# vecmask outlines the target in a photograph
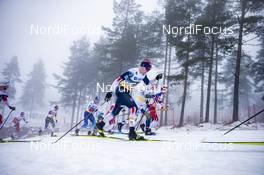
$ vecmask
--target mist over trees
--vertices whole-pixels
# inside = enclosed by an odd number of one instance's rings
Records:
[[[44,105],[43,99],[44,99],[46,84],[46,72],[44,66],[44,64],[42,60],[38,60],[33,66],[32,70],[28,75],[28,79],[25,83],[23,90],[23,93],[20,99],[20,102],[24,109],[30,111],[30,117],[32,114],[32,112],[37,110]]]
[[[174,80],[181,90],[181,94],[178,99],[169,98],[170,93],[166,96],[166,103],[171,103],[169,99],[180,102],[179,121],[175,126],[183,126],[186,122],[186,102],[193,97],[192,87],[200,84],[200,110],[198,118],[199,123],[207,122],[220,123],[218,108],[226,109],[232,105],[233,114],[224,120],[228,122],[237,121],[242,113],[246,112],[251,104],[255,103],[257,97],[254,93],[263,91],[262,85],[263,79],[263,67],[262,63],[263,49],[259,51],[257,58],[252,58],[244,52],[243,48],[247,43],[245,39],[259,38],[263,45],[263,15],[263,1],[249,1],[243,0],[234,2],[222,0],[205,1],[195,0],[186,0],[180,1],[170,0],[160,3],[161,11],[156,10],[146,15],[134,0],[122,0],[113,2],[114,15],[111,27],[102,27],[104,34],[92,48],[83,37],[79,42],[83,41],[79,48],[74,50],[76,44],[71,48],[72,54],[65,66],[63,75],[67,78],[58,78],[58,84],[62,96],[61,103],[72,107],[71,122],[73,124],[74,116],[78,118],[81,101],[85,101],[87,96],[92,96],[96,93],[91,94],[91,88],[95,86],[94,81],[110,83],[121,73],[128,68],[136,66],[144,58],[150,58],[154,63],[162,63],[160,69],[164,71],[166,77],[162,84],[167,84],[170,92],[175,90],[172,85]],[[195,34],[184,33],[179,36],[172,33],[163,33],[163,26],[186,27],[197,24],[202,25],[202,30]],[[202,31],[207,27],[229,28],[232,33],[206,34]],[[167,111],[161,113],[161,124],[167,125],[170,118]],[[89,64],[96,66],[96,70],[91,70]],[[84,65],[87,65],[87,70],[83,69]],[[90,73],[94,76],[89,77]]]
[[[64,66],[64,71],[62,77],[54,73],[54,77],[58,80],[58,89],[61,96],[60,102],[63,106],[71,108],[71,126],[73,125],[75,113],[77,113],[76,120],[77,122],[79,116],[80,110],[86,102],[88,98],[93,96],[95,91],[94,86],[96,84],[99,73],[98,68],[100,65],[99,60],[95,58],[92,52],[89,40],[85,37],[84,37],[74,42],[70,49],[71,51],[71,55],[68,59],[68,61],[64,63],[63,68]]]
[[[23,81],[20,78],[20,70],[18,60],[19,59],[15,56],[13,56],[10,61],[6,63],[4,68],[2,72],[3,79],[4,81],[9,83],[9,87],[7,91],[8,95],[10,99],[15,100],[16,92],[16,88],[15,84],[17,83],[21,83]]]
[[[114,0],[112,26],[102,26],[103,35],[95,42],[91,43],[88,37],[84,36],[74,41],[70,48],[70,55],[62,65],[63,71],[61,75],[56,72],[52,75],[57,80],[56,88],[61,96],[57,103],[70,111],[68,115],[71,126],[80,119],[80,115],[86,107],[87,102],[97,94],[102,97],[106,94],[96,92],[96,83],[111,84],[116,77],[129,68],[136,67],[142,59],[149,58],[158,70],[164,73],[162,84],[167,85],[169,93],[166,95],[165,102],[170,105],[169,109],[175,110],[174,117],[170,111],[160,112],[160,125],[171,125],[175,116],[174,127],[181,127],[187,124],[197,124],[206,122],[219,123],[231,123],[248,117],[247,112],[252,105],[256,105],[257,109],[261,109],[264,103],[264,0],[239,0],[235,1],[225,0],[173,0],[159,1],[159,8],[150,13],[144,12],[139,4],[134,0]],[[43,100],[45,91],[46,75],[43,62],[39,60],[34,66],[24,86],[20,101],[25,110],[32,111],[43,105]],[[15,83],[21,82],[17,57],[13,57],[3,70],[2,74],[5,80],[11,82],[10,98],[14,99],[16,90]],[[184,32],[180,34],[169,32],[164,32],[164,27],[185,28],[197,25],[201,26],[197,33]],[[216,34],[203,32],[215,27],[223,31]],[[247,53],[247,49],[253,47],[259,49],[255,56]],[[189,105],[191,101],[195,101],[196,109]],[[197,111],[197,115],[192,114]]]
[[[184,109],[186,97],[187,85],[192,85],[188,81],[188,75],[195,75],[196,78],[198,73],[193,73],[191,67],[195,67],[194,71],[200,71],[201,73],[201,91],[200,122],[207,122],[212,121],[217,124],[218,94],[218,83],[222,87],[223,84],[229,87],[225,91],[233,106],[233,110],[232,121],[237,121],[242,113],[247,111],[247,109],[254,100],[248,100],[256,98],[252,94],[254,87],[251,82],[252,78],[248,76],[250,63],[255,62],[247,55],[243,54],[243,46],[249,43],[242,43],[242,38],[249,35],[254,35],[248,41],[256,37],[256,32],[261,30],[263,24],[263,2],[257,1],[249,1],[243,0],[234,2],[214,0],[203,3],[196,0],[180,1],[168,1],[165,4],[165,9],[167,25],[180,26],[188,26],[191,24],[201,24],[212,27],[228,27],[232,29],[233,35],[213,34],[207,35],[199,34],[195,36],[188,34],[178,36],[172,35],[172,40],[181,43],[175,46],[176,52],[176,59],[180,60],[185,58],[184,62],[181,64],[184,69],[184,73],[185,78],[183,86],[182,104],[179,126],[183,126],[184,114]],[[204,116],[204,75],[207,71],[207,86],[205,116]],[[213,117],[210,111],[212,98],[211,95],[212,90],[214,90],[214,106]],[[193,65],[198,65],[202,71],[198,69]],[[226,75],[221,78],[223,74],[226,70]],[[231,94],[227,94],[229,88]],[[237,111],[242,109],[240,114]],[[226,63],[221,66],[222,62]]]

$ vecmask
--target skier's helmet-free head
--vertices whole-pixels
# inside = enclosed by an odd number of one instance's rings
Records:
[[[55,105],[54,108],[56,110],[60,109],[59,108],[58,105]]]
[[[162,93],[166,93],[168,89],[166,85],[164,85],[161,87],[161,91]]]
[[[100,96],[97,96],[94,98],[94,102],[98,104],[100,101]]]
[[[140,66],[145,68],[147,70],[145,71],[150,71],[152,66],[150,60],[149,59],[145,59],[141,62]]]
[[[101,119],[103,119],[104,113],[102,112],[100,112],[97,117],[98,117],[99,121]]]
[[[0,90],[6,90],[10,87],[9,86],[8,82],[0,82]]]
[[[24,116],[25,114],[26,113],[22,112],[21,111],[20,116]]]
[[[155,102],[158,103],[162,103],[163,101],[163,96],[156,96],[154,99]]]

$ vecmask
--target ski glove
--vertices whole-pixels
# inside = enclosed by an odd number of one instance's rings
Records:
[[[10,106],[8,107],[12,110],[15,110],[17,108]]]
[[[107,102],[111,99],[112,95],[112,92],[107,92],[105,96],[105,101]]]
[[[163,75],[162,74],[158,74],[155,79],[158,80],[162,79]]]

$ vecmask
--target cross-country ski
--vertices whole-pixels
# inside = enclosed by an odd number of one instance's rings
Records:
[[[25,175],[73,175],[125,175],[193,175],[264,175],[264,0],[88,0],[46,1],[26,0],[1,0],[0,5],[0,145],[1,154],[0,174]]]

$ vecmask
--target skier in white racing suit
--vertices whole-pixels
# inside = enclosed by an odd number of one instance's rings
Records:
[[[143,81],[145,85],[148,85],[154,82],[154,80],[149,80],[146,74],[147,72],[151,70],[151,62],[147,59],[146,59],[141,62],[140,67],[136,68],[132,68],[127,71],[114,80],[112,87],[112,92],[107,92],[106,96],[105,97],[105,101],[109,101],[111,98],[114,91],[116,96],[117,97],[114,108],[111,113],[105,117],[104,123],[110,121],[117,116],[122,109],[123,107],[121,106],[125,106],[130,109],[129,124],[129,132],[128,136],[130,140],[137,140],[144,139],[144,137],[137,135],[135,131],[135,126],[137,122],[139,117],[138,118],[137,113],[139,109],[131,95],[132,88],[133,88],[141,82]],[[158,74],[155,79],[158,80],[162,78],[162,74]],[[99,126],[98,129],[102,130],[104,129]]]

